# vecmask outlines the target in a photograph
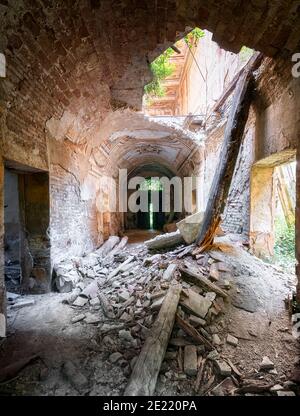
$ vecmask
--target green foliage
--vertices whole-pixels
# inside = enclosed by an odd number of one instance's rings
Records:
[[[174,50],[172,48],[168,48],[165,52],[160,55],[150,64],[150,68],[153,74],[153,79],[150,83],[146,85],[144,89],[146,96],[146,100],[148,103],[151,102],[151,98],[159,97],[163,97],[166,92],[161,82],[162,81],[173,74],[175,67],[175,65],[169,62],[170,57],[174,54]],[[198,28],[195,28],[189,33],[184,37],[185,41],[190,48],[194,45],[196,45],[200,38],[204,37],[204,31]]]
[[[285,267],[294,267],[295,261],[295,224],[288,226],[283,218],[277,218],[275,222],[275,235],[274,258],[275,262]]]
[[[148,99],[151,99],[151,97],[161,97],[165,95],[165,89],[160,82],[172,74],[176,66],[169,62],[170,56],[175,52],[169,47],[164,53],[160,55],[150,64],[150,68],[153,74],[153,79],[150,83],[146,85],[144,89]]]
[[[155,191],[162,190],[162,184],[159,179],[147,178],[141,183],[140,190],[147,191],[145,190]]]
[[[184,39],[189,48],[192,48],[193,45],[197,45],[199,40],[203,37],[204,37],[205,33],[204,31],[197,27],[196,27],[184,37]]]
[[[240,51],[239,54],[240,60],[242,64],[246,63],[253,54],[254,52],[254,50],[245,46],[243,46]]]

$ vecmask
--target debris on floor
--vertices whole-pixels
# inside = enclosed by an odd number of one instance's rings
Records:
[[[89,340],[82,335],[79,358],[73,359],[72,354],[62,348],[63,361],[57,369],[48,363],[48,373],[53,375],[41,379],[40,394],[143,394],[171,395],[175,394],[202,395],[282,395],[299,394],[299,386],[291,378],[292,362],[298,351],[299,344],[291,335],[290,327],[284,339],[281,325],[287,326],[287,319],[283,299],[293,289],[293,279],[252,256],[243,248],[228,244],[219,244],[211,251],[193,254],[194,245],[187,246],[180,242],[175,247],[159,250],[149,249],[149,244],[127,245],[126,238],[111,237],[101,248],[84,257],[57,265],[55,269],[55,280],[61,308],[65,308],[61,318],[61,331],[69,337],[73,334],[85,333]],[[8,293],[9,313],[15,320],[21,315],[23,320],[27,310],[40,306],[37,300],[30,308],[20,308],[27,302],[32,302],[32,298],[15,297]],[[48,393],[43,390],[43,383],[47,386],[52,376],[56,381]],[[277,319],[274,312],[280,302],[281,314]],[[290,360],[281,355],[287,346]],[[266,281],[271,272],[273,281]],[[275,342],[270,346],[270,341],[266,337],[270,337]],[[153,240],[163,241],[162,235]],[[269,295],[274,299],[270,306]],[[270,316],[274,317],[270,326]],[[258,289],[256,294],[253,285]]]

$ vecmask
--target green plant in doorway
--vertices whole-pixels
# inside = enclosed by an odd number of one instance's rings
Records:
[[[153,79],[150,83],[146,85],[144,89],[146,96],[147,101],[151,100],[151,98],[160,97],[164,96],[166,91],[161,82],[163,80],[168,77],[172,75],[175,68],[175,65],[169,62],[169,59],[174,52],[172,48],[168,48],[167,50],[160,55],[149,65],[153,75]]]
[[[287,226],[285,219],[280,217],[275,219],[275,236],[274,257],[274,261],[281,266],[285,267],[294,272],[295,260],[295,222]]]

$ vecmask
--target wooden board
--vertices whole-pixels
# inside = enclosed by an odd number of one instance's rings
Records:
[[[214,292],[218,295],[224,298],[228,298],[228,294],[216,285],[203,276],[192,269],[185,266],[181,266],[180,265],[179,270],[181,273],[183,279],[200,287],[209,292],[213,291]]]
[[[160,368],[164,358],[168,343],[173,327],[177,308],[181,292],[181,288],[180,284],[175,286],[171,286],[168,291],[156,320],[143,346],[135,365],[129,381],[124,393],[125,396],[135,396],[139,395],[144,396],[150,396],[154,393]]]
[[[220,223],[221,219],[221,215],[225,206],[241,144],[243,139],[245,126],[248,118],[249,110],[252,97],[252,92],[254,88],[254,82],[252,72],[253,68],[251,66],[241,75],[237,84],[228,121],[226,127],[224,138],[221,149],[219,158],[220,158],[210,191],[207,206],[202,224],[196,241],[197,245],[201,247],[205,250],[211,246],[216,230]]]
[[[183,330],[190,336],[194,339],[196,343],[200,345],[204,344],[205,346],[211,350],[215,347],[205,338],[191,325],[177,314],[176,315],[176,322],[181,329]]]

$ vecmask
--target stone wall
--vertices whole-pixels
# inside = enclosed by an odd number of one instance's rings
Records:
[[[224,2],[187,0],[178,2],[174,0],[159,2],[82,0],[75,3],[71,1],[21,0],[17,2],[2,1],[0,5],[0,51],[5,54],[7,63],[6,78],[0,80],[0,142],[1,146],[0,181],[0,232],[1,238],[0,257],[0,313],[5,312],[3,240],[3,158],[50,173],[51,193],[51,212],[54,237],[53,251],[57,254],[59,246],[69,255],[76,251],[76,239],[81,238],[85,250],[98,244],[102,225],[107,230],[108,221],[105,215],[97,215],[94,202],[98,191],[91,191],[83,203],[80,197],[83,184],[87,175],[92,149],[89,145],[97,136],[102,122],[108,114],[116,108],[124,106],[140,108],[144,84],[150,80],[148,63],[175,40],[178,32],[184,33],[188,25],[192,27],[197,25],[214,33],[214,39],[227,49],[237,53],[244,44],[272,55],[277,53],[286,58],[299,49],[299,15],[296,11],[298,6],[293,1],[281,1],[270,3],[253,1],[241,9],[240,1]],[[80,236],[75,232],[71,236],[64,226],[83,227],[87,220],[88,225]],[[77,222],[73,221],[61,207],[65,201],[74,211]],[[109,232],[116,233],[118,218],[114,213],[110,218]],[[87,234],[87,229],[97,224],[97,233]],[[299,107],[294,106],[290,113],[299,114]],[[276,117],[280,118],[282,107],[278,106]],[[104,163],[103,171],[109,172]]]
[[[224,213],[222,227],[226,232],[243,234],[245,236],[249,236],[250,224],[250,180],[252,164],[253,164],[255,156],[255,119],[252,111],[245,129],[245,133],[234,172],[232,185],[230,189],[226,207]]]
[[[51,203],[51,245],[52,261],[54,262],[74,256],[80,256],[93,250],[101,241],[98,231],[97,219],[95,201],[83,201],[81,197],[81,189],[79,181],[74,175],[58,165],[51,165],[51,177],[50,181]]]
[[[250,178],[251,168],[254,160],[255,144],[255,128],[253,111],[247,123],[243,140],[234,172],[232,184],[230,188],[226,206],[223,215],[222,228],[227,232],[242,234],[247,237],[249,233],[250,199]],[[224,121],[209,133],[205,143],[205,156],[203,162],[203,180],[201,180],[202,196],[203,201],[201,210],[205,209],[208,199],[210,189],[219,160],[222,140],[223,140],[225,129],[225,123]]]
[[[184,80],[180,81],[183,85],[184,89],[181,93],[181,101],[186,102],[182,105],[184,109],[183,114],[195,114],[203,116],[204,120],[210,113],[214,104],[218,100],[224,89],[230,82],[243,64],[238,54],[233,53],[220,48],[218,44],[212,40],[212,33],[205,31],[204,37],[199,40],[197,48],[194,51],[194,58]]]
[[[240,233],[250,238],[250,242],[253,249],[258,255],[262,255],[264,246],[268,254],[272,253],[274,241],[272,217],[267,232],[262,224],[254,226],[254,222],[250,223],[250,217],[260,217],[257,213],[261,212],[263,216],[268,211],[268,207],[263,208],[255,205],[254,201],[269,201],[269,206],[273,197],[271,190],[270,198],[252,198],[252,210],[251,205],[251,187],[250,180],[253,173],[253,166],[272,168],[293,159],[295,155],[299,133],[300,113],[299,109],[300,85],[300,79],[292,79],[290,66],[281,61],[273,61],[266,57],[256,76],[257,87],[246,128],[242,146],[239,155],[224,213],[222,226],[226,232]],[[204,208],[206,204],[215,169],[219,159],[220,146],[224,133],[224,120],[222,124],[217,126],[208,133],[205,143],[204,180],[202,186],[203,192]],[[256,185],[252,182],[253,192],[255,193],[260,185]],[[272,216],[275,210],[270,210]],[[270,179],[270,190],[272,188]],[[268,233],[263,237],[264,232]],[[257,242],[257,251],[255,247]]]

